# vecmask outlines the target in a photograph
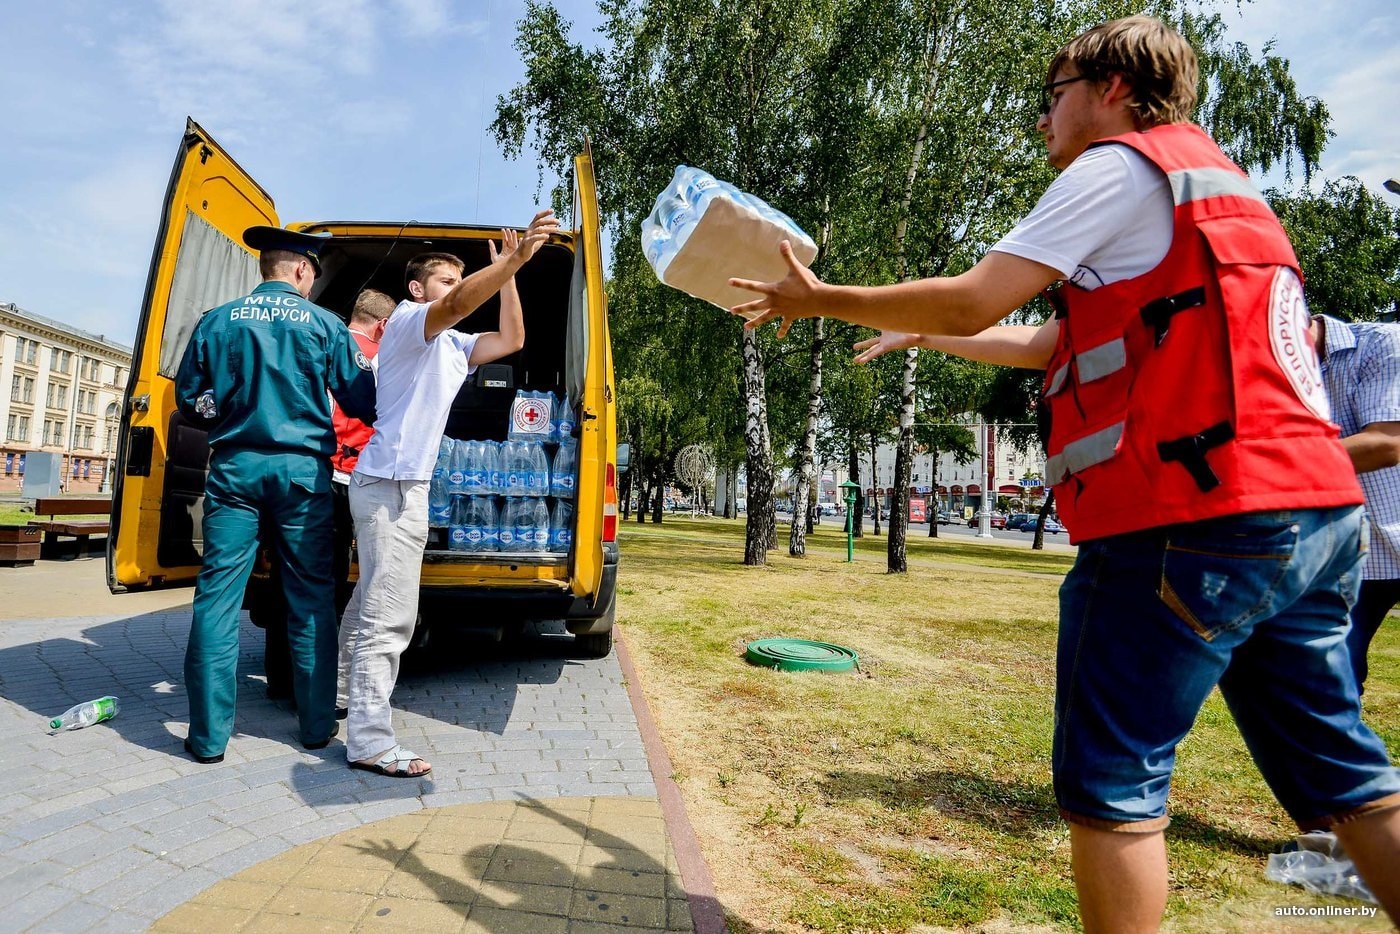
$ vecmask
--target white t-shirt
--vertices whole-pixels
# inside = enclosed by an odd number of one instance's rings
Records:
[[[1029,259],[1057,269],[1070,282],[1088,290],[1141,275],[1158,266],[1167,254],[1174,232],[1174,205],[1167,175],[1137,151],[1125,145],[1109,144],[1090,148],[1073,161],[1047,189],[1033,210],[992,249]]]
[[[376,358],[378,373],[376,416],[373,435],[360,455],[354,472],[375,477],[398,480],[429,480],[438,455],[439,443],[445,429],[451,405],[465,379],[476,369],[468,361],[479,335],[465,333],[449,328],[426,343],[423,338],[428,303],[401,302],[387,321]]]

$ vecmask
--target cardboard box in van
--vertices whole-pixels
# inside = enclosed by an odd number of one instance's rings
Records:
[[[573,540],[569,554],[506,554],[451,551],[437,529],[424,555],[420,596],[421,625],[493,630],[498,633],[534,620],[562,619],[587,655],[611,651],[616,591],[618,454],[612,362],[592,159],[587,145],[574,162],[572,220],[516,276],[527,336],[522,350],[469,377],[452,406],[446,434],[464,440],[504,440],[516,389],[550,391],[574,401],[578,449]],[[188,121],[171,175],[149,272],[120,429],[107,561],[108,583],[113,592],[194,584],[201,560],[203,491],[209,456],[206,434],[183,420],[175,405],[173,379],[195,324],[204,311],[248,292],[260,281],[255,256],[241,244],[242,230],[256,224],[282,225],[272,199],[196,122]],[[501,236],[497,225],[384,220],[288,223],[294,229],[335,234],[321,255],[322,269],[310,299],[347,319],[356,296],[365,286],[404,298],[403,273],[409,258],[426,251],[446,252],[461,257],[469,274],[489,263],[487,241]],[[500,302],[494,298],[457,327],[496,330]],[[267,581],[255,576],[245,602],[257,620]]]

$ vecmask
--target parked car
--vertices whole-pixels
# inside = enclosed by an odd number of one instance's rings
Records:
[[[1007,517],[999,513],[991,513],[989,521],[990,528],[997,529],[1005,529],[1007,524]],[[969,528],[976,528],[980,527],[981,513],[975,513],[969,519],[967,524]]]
[[[937,514],[937,521],[939,525],[947,525],[951,524],[954,518],[952,513],[941,509]]]
[[[1045,531],[1053,534],[1065,531],[1065,527],[1053,518],[1047,518],[1045,524]],[[1039,520],[1037,516],[1033,516],[1021,526],[1021,532],[1035,532]]]
[[[1038,515],[1029,513],[1017,513],[1011,515],[1007,520],[1005,528],[1009,530],[1017,530],[1021,529],[1025,522],[1036,519]]]

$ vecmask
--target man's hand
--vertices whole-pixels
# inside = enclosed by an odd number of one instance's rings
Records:
[[[491,265],[500,264],[508,262],[511,254],[519,248],[520,242],[520,236],[513,229],[503,228],[501,232],[502,248],[498,251],[494,241],[488,240],[488,249]]]
[[[820,316],[820,289],[824,284],[808,269],[799,262],[794,255],[789,241],[785,240],[779,244],[779,250],[789,267],[788,275],[780,281],[767,283],[733,277],[729,281],[730,286],[758,293],[764,297],[730,308],[732,313],[749,318],[744,327],[753,329],[775,319],[779,321],[778,338],[784,338],[795,319]]]
[[[858,352],[853,361],[858,364],[865,364],[889,352],[908,349],[919,345],[920,335],[893,331],[884,331],[877,337],[869,338],[853,344],[853,350]]]
[[[514,248],[506,248],[503,241],[503,249],[507,249],[507,255],[521,266],[535,255],[540,246],[561,229],[559,221],[554,215],[552,209],[546,209],[536,214]]]

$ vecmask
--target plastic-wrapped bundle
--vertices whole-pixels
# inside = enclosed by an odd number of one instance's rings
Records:
[[[730,276],[769,281],[783,279],[788,270],[777,249],[781,240],[788,240],[798,261],[808,266],[816,256],[816,243],[790,219],[755,196],[746,193],[698,168],[680,165],[667,188],[658,196],[654,209],[642,225],[641,237],[644,253],[661,282],[726,309],[758,297],[752,293],[728,286]]]

